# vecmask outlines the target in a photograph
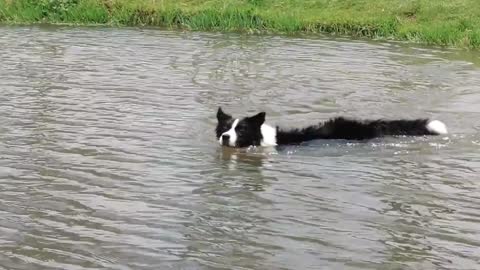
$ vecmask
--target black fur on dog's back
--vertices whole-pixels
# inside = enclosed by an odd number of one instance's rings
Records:
[[[363,140],[372,139],[377,137],[390,136],[398,136],[407,135],[411,136],[436,135],[427,129],[428,119],[404,120],[367,120],[363,121],[341,117],[338,117],[319,124],[300,129],[282,130],[277,127],[277,142],[279,145],[286,144],[292,144],[319,139],[334,139],[357,140]]]

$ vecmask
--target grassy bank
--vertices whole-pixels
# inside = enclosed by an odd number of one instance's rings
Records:
[[[192,30],[237,31],[287,33],[314,33],[321,32],[375,38],[405,40],[430,44],[476,48],[480,47],[480,0],[475,0],[0,0],[0,22],[9,23],[36,23],[40,22],[53,23],[131,25],[144,25],[181,28]]]

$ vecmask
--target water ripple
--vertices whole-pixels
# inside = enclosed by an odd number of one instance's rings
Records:
[[[0,268],[11,269],[418,269],[479,269],[480,216],[477,212],[480,196],[477,177],[480,166],[478,126],[480,70],[470,59],[476,53],[408,46],[398,43],[363,42],[343,39],[258,36],[171,32],[142,29],[79,28],[37,26],[33,27],[2,27],[0,38],[0,154]],[[447,122],[452,135],[436,138],[387,138],[366,143],[324,142],[274,149],[227,150],[218,148],[214,139],[215,111],[220,104],[237,117],[265,109],[269,123],[296,126],[320,121],[339,114],[360,117],[434,117]]]

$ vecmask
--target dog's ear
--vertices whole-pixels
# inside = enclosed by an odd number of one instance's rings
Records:
[[[223,112],[222,108],[220,107],[219,106],[217,113],[217,120],[220,121],[224,121],[229,119],[232,118],[231,116]]]
[[[266,112],[261,112],[253,116],[248,118],[248,121],[253,124],[257,126],[261,126],[265,121]]]

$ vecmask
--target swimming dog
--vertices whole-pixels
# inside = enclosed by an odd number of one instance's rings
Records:
[[[219,107],[217,113],[216,137],[220,145],[229,147],[242,148],[252,146],[270,146],[296,144],[308,141],[322,139],[365,140],[387,136],[409,136],[442,135],[447,134],[447,130],[446,125],[442,122],[437,120],[423,119],[418,119],[408,120],[404,119],[394,120],[360,120],[342,117],[332,118],[324,122],[302,128],[283,129],[265,124],[266,113],[264,112],[242,118],[234,118],[230,115],[226,113]]]

